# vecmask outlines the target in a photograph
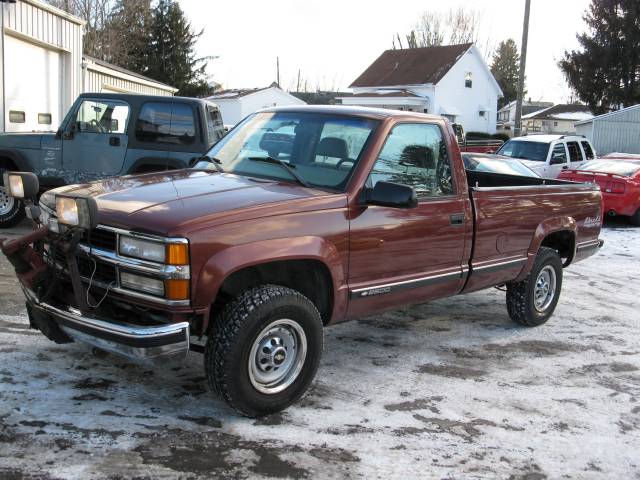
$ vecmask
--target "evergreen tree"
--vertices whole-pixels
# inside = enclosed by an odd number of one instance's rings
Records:
[[[499,99],[498,107],[501,108],[517,98],[517,92],[519,73],[519,67],[520,57],[518,53],[517,46],[513,39],[508,39],[500,43],[494,54],[491,67],[491,71],[503,92],[503,97]]]
[[[579,99],[587,104],[594,113],[602,113],[614,108],[640,103],[640,21],[640,2],[636,0],[592,0],[583,18],[588,27],[588,32],[576,36],[582,48],[565,53],[559,64],[570,86],[576,93]]]
[[[195,33],[177,2],[170,0],[160,0],[153,10],[150,30],[149,42],[147,48],[148,68],[144,73],[154,79],[179,88],[178,95],[187,96],[205,96],[209,91],[205,73],[207,58],[196,58],[194,49],[196,42],[203,32]]]

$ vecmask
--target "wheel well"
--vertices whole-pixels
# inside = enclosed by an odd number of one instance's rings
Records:
[[[541,243],[541,247],[546,247],[551,248],[557,251],[562,259],[563,257],[566,266],[572,261],[575,250],[575,236],[574,232],[567,230],[563,230],[554,232],[546,236]]]
[[[252,266],[235,272],[225,279],[220,289],[213,305],[212,312],[220,311],[228,302],[242,292],[254,287],[265,284],[274,284],[288,287],[301,293],[312,301],[320,313],[324,324],[329,322],[333,306],[333,297],[332,278],[329,270],[325,264],[316,260],[286,260]]]
[[[12,171],[18,170],[18,168],[12,159],[11,159],[7,157],[0,157],[0,170],[14,170]]]

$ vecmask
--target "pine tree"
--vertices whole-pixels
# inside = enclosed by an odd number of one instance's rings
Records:
[[[178,3],[172,0],[160,0],[153,10],[148,47],[148,67],[145,74],[154,79],[171,85],[179,89],[177,95],[188,96],[199,96],[206,95],[209,90],[205,73],[207,58],[196,58],[194,47],[202,32],[194,33],[191,25],[185,17],[183,12]]]
[[[519,74],[519,65],[520,59],[515,41],[512,39],[508,39],[500,43],[494,54],[491,67],[491,71],[503,92],[503,97],[499,99],[498,107],[500,108],[516,99]]]
[[[640,103],[640,21],[640,2],[636,0],[592,0],[583,18],[588,27],[588,32],[576,35],[582,49],[566,51],[559,65],[572,89],[576,92],[579,99],[587,104],[594,113],[602,113],[614,108]]]

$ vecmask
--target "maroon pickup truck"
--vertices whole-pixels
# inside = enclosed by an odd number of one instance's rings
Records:
[[[601,245],[601,195],[596,185],[465,170],[453,130],[443,118],[414,113],[343,107],[299,107],[262,110],[241,122],[190,169],[116,178],[51,190],[26,208],[39,227],[24,238],[4,242],[1,249],[13,264],[25,292],[31,325],[56,342],[80,341],[129,357],[146,359],[193,350],[203,352],[206,373],[211,386],[233,407],[247,416],[261,416],[284,409],[303,395],[315,376],[323,347],[323,327],[405,305],[505,285],[508,316],[522,325],[535,326],[547,322],[559,299],[564,268],[595,253]],[[29,174],[8,174],[5,183],[13,196],[29,198],[38,190]]]

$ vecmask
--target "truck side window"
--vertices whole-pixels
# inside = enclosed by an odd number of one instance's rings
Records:
[[[563,143],[559,143],[554,146],[551,157],[550,161],[550,165],[563,164],[567,163],[567,156],[565,147]]]
[[[224,127],[221,115],[218,109],[211,106],[206,106],[206,118],[207,122],[208,138],[209,144],[213,144],[215,143],[224,136]]]
[[[103,134],[124,134],[126,131],[127,122],[129,114],[129,106],[121,102],[106,100],[97,101],[93,100],[84,100],[80,105],[76,115],[75,128],[76,132]]]
[[[569,152],[570,162],[578,162],[583,161],[582,154],[580,150],[580,148],[577,142],[567,142],[567,148]]]
[[[587,160],[595,159],[594,158],[595,156],[592,149],[590,144],[586,141],[582,141],[581,144],[583,148]]]
[[[452,180],[450,162],[440,128],[433,124],[401,124],[396,126],[388,137],[370,174],[368,184],[373,187],[377,181],[387,181],[412,186],[420,197],[432,197],[452,194],[454,190]]]
[[[150,102],[144,104],[140,112],[136,125],[136,137],[139,141],[146,142],[165,143],[177,145],[189,145],[195,143],[195,122],[192,108],[188,105],[184,104],[174,104],[166,102]]]

